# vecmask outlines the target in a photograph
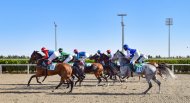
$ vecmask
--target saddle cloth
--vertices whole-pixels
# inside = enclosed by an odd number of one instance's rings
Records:
[[[57,63],[53,63],[48,66],[48,70],[55,70],[55,67]]]
[[[143,69],[143,63],[138,63],[134,65],[135,72],[138,73],[142,73]]]

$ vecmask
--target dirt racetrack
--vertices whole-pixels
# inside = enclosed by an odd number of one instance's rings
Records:
[[[54,92],[51,92],[59,82],[60,76],[49,76],[43,84],[37,84],[34,78],[31,83],[32,84],[29,88],[26,85],[31,75],[23,74],[2,74],[0,77],[0,103],[190,103],[190,75],[177,75],[178,78],[175,80],[170,79],[165,81],[158,76],[158,78],[161,82],[161,94],[158,93],[158,87],[153,81],[153,86],[151,90],[145,95],[141,94],[146,88],[147,90],[148,85],[145,80],[146,79],[141,79],[141,81],[138,81],[138,77],[129,78],[129,80],[121,85],[119,82],[116,82],[114,87],[110,79],[110,86],[105,86],[106,82],[102,82],[100,86],[95,86],[97,81],[93,75],[87,75],[85,80],[82,87],[76,86],[73,89],[73,93],[68,94],[66,93],[67,89],[64,89],[64,85],[60,88]]]

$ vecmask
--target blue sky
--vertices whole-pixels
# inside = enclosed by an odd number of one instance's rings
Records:
[[[29,0],[1,0],[0,9],[1,16],[0,17],[0,55],[25,55],[30,56],[33,50],[40,50],[42,46],[55,50],[54,37],[54,20],[58,26],[57,29],[57,37],[58,47],[62,47],[65,52],[72,53],[75,48],[81,51],[86,51],[90,53],[94,53],[98,50],[104,52],[108,49],[110,49],[114,52],[119,49],[121,50],[121,18],[116,15],[119,13],[125,13],[128,15],[124,17],[125,29],[125,41],[131,48],[135,48],[148,55],[154,55],[168,56],[168,28],[165,24],[165,19],[172,16],[174,25],[171,26],[171,56],[183,56],[190,55],[190,15],[189,11],[190,9],[190,0]]]

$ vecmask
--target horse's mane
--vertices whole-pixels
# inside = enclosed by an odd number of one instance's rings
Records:
[[[105,53],[101,54],[107,58],[109,58]]]
[[[118,50],[117,53],[118,51],[121,55],[122,53],[122,56],[126,56],[125,55],[122,51]]]
[[[42,58],[43,57],[41,53],[38,52],[40,51],[33,51],[35,52],[32,52],[36,54]]]

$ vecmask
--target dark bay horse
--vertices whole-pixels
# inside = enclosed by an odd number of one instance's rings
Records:
[[[84,65],[80,65],[80,63],[78,63],[78,67],[77,65],[78,69],[82,69],[84,73],[91,73],[95,75],[95,76],[98,80],[96,87],[97,86],[98,86],[102,80],[101,78],[105,79],[105,80],[108,84],[107,77],[106,79],[103,75],[103,69],[104,71],[102,64],[98,63],[91,63],[91,65],[90,66]],[[84,79],[85,78],[81,78],[80,76],[76,78],[78,78],[79,79],[75,82],[75,86],[79,81],[79,85],[81,85],[81,83]],[[76,77],[75,73],[77,73],[76,68],[77,67],[73,66],[73,73]],[[77,60],[73,59],[75,60],[72,61],[77,62],[75,61],[79,62],[81,61]]]
[[[65,63],[57,63],[55,67],[55,70],[47,70],[47,76],[55,75],[59,75],[61,78],[60,82],[56,87],[55,89],[59,89],[57,88],[60,87],[63,83],[66,84],[67,84],[67,88],[69,88],[70,85],[70,89],[69,93],[72,92],[73,86],[72,71],[72,69],[70,65]],[[33,63],[37,64],[36,69],[36,73],[30,77],[29,81],[28,82],[28,86],[30,86],[30,81],[31,83],[32,78],[36,77],[37,82],[40,83],[38,80],[38,77],[41,77],[46,75],[45,73],[46,69],[47,68],[45,68],[41,65],[43,62],[42,58],[43,56],[39,53],[37,52],[39,51],[34,51],[31,56],[31,57],[29,61],[29,63]]]
[[[96,54],[93,55],[88,59],[95,60],[95,62],[101,63],[103,65],[104,69],[104,74],[106,78],[110,77],[110,79],[114,80],[114,84],[117,78],[116,76],[118,76],[120,79],[119,74],[119,69],[120,67],[115,63],[110,60],[108,59],[110,59],[107,55],[103,53],[101,56]],[[121,83],[121,78],[120,81]]]

